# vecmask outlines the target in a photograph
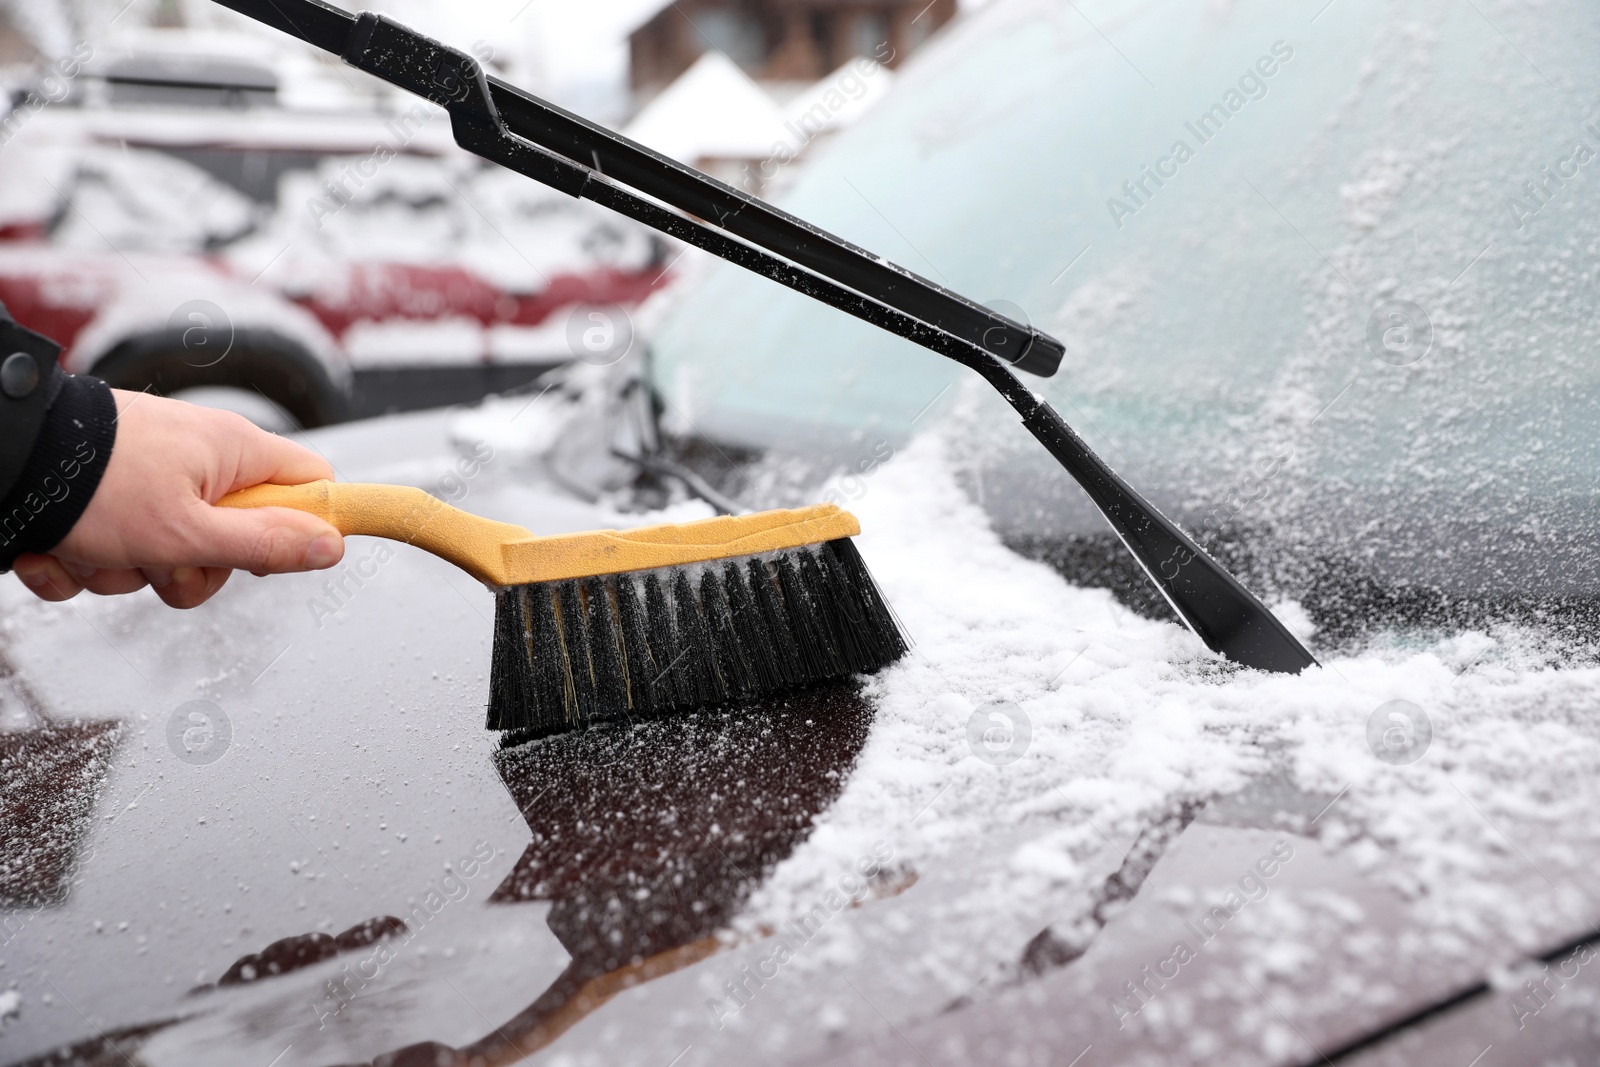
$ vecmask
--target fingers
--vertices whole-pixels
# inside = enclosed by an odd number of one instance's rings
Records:
[[[159,598],[170,607],[184,609],[196,607],[212,597],[222,587],[232,572],[226,568],[179,567],[153,574],[149,569],[145,572]]]
[[[49,601],[69,600],[84,589],[100,595],[119,595],[137,591],[147,584],[146,576],[136,568],[97,568],[44,555],[26,554],[19,557],[13,568],[25,586],[42,599]]]
[[[248,570],[259,575],[324,569],[337,564],[343,555],[343,538],[333,526],[313,516],[288,508],[221,508],[197,504],[192,517],[196,523],[194,561],[216,568]]]
[[[26,553],[17,557],[12,569],[24,586],[42,600],[56,602],[68,600],[82,591],[83,587],[54,557],[32,553]]]
[[[295,485],[318,480],[332,480],[335,476],[331,465],[318,454],[287,439],[264,431],[247,423],[240,430],[240,455],[234,484],[223,488],[223,493],[263,483]]]
[[[337,564],[343,555],[343,539],[335,528],[313,516],[285,508],[228,509],[194,502],[187,532],[192,547],[184,555],[197,565],[137,568],[99,568],[42,554],[23,554],[12,567],[28,590],[45,601],[65,601],[85,590],[101,595],[126,594],[151,584],[162,601],[176,608],[196,607],[212,597],[225,583],[233,569],[246,569],[261,575],[323,569]]]
[[[265,574],[331,567],[343,557],[343,541],[335,528],[312,516],[286,509],[221,510],[212,504],[229,491],[261,483],[298,484],[334,477],[332,467],[315,452],[257,428],[241,417],[167,399],[116,392],[120,415],[117,446],[78,521],[49,556],[37,555],[16,560],[15,569],[28,588],[45,600],[66,600],[85,590],[106,595],[129,593],[151,584],[162,601],[176,607],[193,607],[211,598],[237,567]]]
[[[75,577],[85,590],[103,596],[121,595],[134,592],[145,587],[148,583],[141,570],[134,568],[96,568],[79,565],[70,560],[61,561],[66,570]]]
[[[101,595],[115,595],[133,592],[150,584],[163,602],[174,608],[193,608],[210,599],[228,580],[232,570],[219,567],[182,567],[170,569],[151,568],[142,571],[137,569],[91,568],[45,555],[26,554],[18,558],[13,569],[26,588],[43,600],[56,602],[68,600],[85,590]]]

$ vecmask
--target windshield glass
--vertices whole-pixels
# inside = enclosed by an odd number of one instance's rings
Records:
[[[1106,459],[1215,551],[1297,597],[1338,595],[1367,615],[1379,593],[1386,611],[1427,586],[1430,617],[1450,596],[1572,598],[1593,587],[1592,490],[1596,459],[1595,327],[1586,306],[1600,226],[1593,166],[1600,134],[1581,104],[1592,97],[1597,24],[1593,10],[1480,12],[1468,4],[1400,8],[1359,2],[1332,19],[1261,3],[1073,7],[1016,0],[993,5],[906,68],[882,104],[810,160],[779,199],[783,207],[955,290],[1029,320],[1066,343],[1061,371],[1035,386]],[[1013,543],[1098,535],[1104,524],[1001,404],[959,368],[924,350],[732,267],[714,266],[653,337],[654,381],[685,429],[753,445],[904,437],[941,421],[962,443],[953,453]]]

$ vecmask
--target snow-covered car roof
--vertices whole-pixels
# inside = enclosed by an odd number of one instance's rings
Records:
[[[204,126],[207,111],[248,118],[248,112],[279,107],[302,113],[349,113],[408,106],[399,93],[373,79],[351,76],[334,61],[284,37],[247,24],[233,30],[113,25],[74,46],[70,58],[43,64],[40,75],[65,75],[65,92],[41,77],[39,87],[52,101],[98,108],[113,107],[129,116],[145,110],[178,108]]]

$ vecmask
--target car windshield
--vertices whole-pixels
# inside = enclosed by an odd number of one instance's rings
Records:
[[[1257,583],[1307,604],[1326,630],[1403,619],[1431,623],[1478,618],[1478,607],[1581,611],[1597,580],[1593,475],[1600,453],[1591,263],[1600,235],[1593,164],[1600,137],[1582,102],[1593,98],[1595,23],[1586,11],[1553,21],[1544,10],[1477,11],[1471,4],[1333,12],[1312,22],[1263,5],[1154,3],[1087,9],[1019,0],[995,5],[908,67],[884,103],[812,158],[780,198],[782,206],[910,269],[1055,334],[1067,347],[1059,373],[1034,385],[1119,472]],[[900,441],[937,423],[958,445],[951,454],[1008,539],[1085,575],[1106,552],[1061,548],[1068,540],[1103,537],[1101,519],[982,383],[922,349],[732,267],[718,265],[678,304],[653,339],[654,381],[679,429],[754,447],[829,446],[848,464],[876,440]]]

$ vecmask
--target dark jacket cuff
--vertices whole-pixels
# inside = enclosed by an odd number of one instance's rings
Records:
[[[111,389],[101,379],[63,374],[59,390],[46,414],[38,436],[20,476],[0,504],[0,572],[10,570],[17,556],[25,552],[48,552],[71,531],[97,489],[115,442],[117,409]]]

